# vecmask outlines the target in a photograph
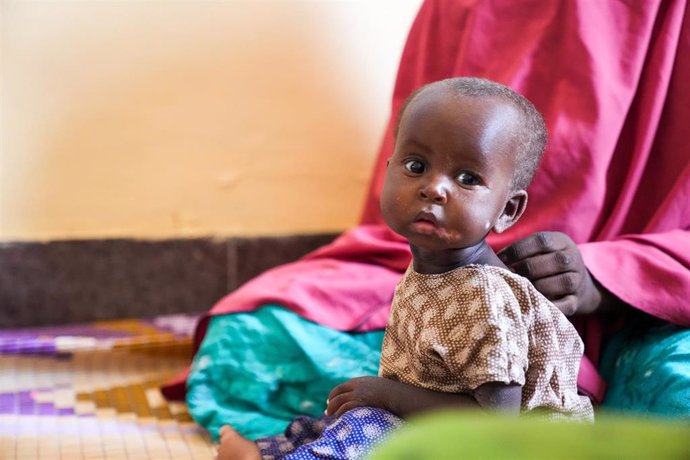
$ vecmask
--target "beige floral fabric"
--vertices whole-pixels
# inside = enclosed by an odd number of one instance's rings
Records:
[[[593,408],[588,398],[577,394],[576,381],[583,350],[583,344],[573,326],[559,310],[536,290],[528,280],[502,268],[482,265],[469,265],[446,273],[429,275],[416,273],[411,265],[397,287],[384,338],[379,372],[382,376],[436,391],[460,393],[470,393],[480,385],[491,382],[516,383],[522,385],[522,411],[543,410],[553,418],[593,420]]]

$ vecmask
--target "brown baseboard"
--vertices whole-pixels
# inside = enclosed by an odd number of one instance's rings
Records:
[[[0,243],[0,328],[52,325],[130,317],[145,317],[163,314],[204,312],[223,296],[251,278],[271,267],[294,260],[334,239],[334,234],[273,237],[212,239],[208,238],[161,240],[154,241],[129,239],[85,240]]]

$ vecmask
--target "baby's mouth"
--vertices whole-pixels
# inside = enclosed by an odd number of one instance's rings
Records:
[[[444,242],[451,244],[453,240],[457,239],[459,235],[455,232],[445,228],[445,224],[443,218],[443,213],[439,218],[435,213],[425,210],[417,214],[411,225],[412,231],[420,235],[425,235]]]
[[[433,212],[425,211],[420,211],[415,218],[415,222],[428,222],[436,226],[438,225],[438,220],[436,216]]]
[[[433,213],[425,211],[421,211],[415,218],[413,222],[413,226],[419,231],[423,233],[432,233],[437,231],[439,227],[439,223],[437,217]]]

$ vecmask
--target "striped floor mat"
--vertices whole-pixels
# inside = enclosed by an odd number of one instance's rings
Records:
[[[146,320],[110,321],[79,326],[0,331],[0,459],[80,460],[85,459],[213,459],[214,450],[206,432],[192,421],[184,404],[166,402],[158,390],[159,385],[177,373],[189,363],[191,352],[191,333],[196,317],[175,315]]]

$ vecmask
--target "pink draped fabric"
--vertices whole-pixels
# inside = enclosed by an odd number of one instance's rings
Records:
[[[538,230],[563,231],[579,244],[588,269],[601,284],[629,304],[652,315],[680,325],[690,325],[690,148],[684,136],[690,129],[690,14],[686,0],[663,1],[577,0],[559,2],[498,0],[425,0],[412,27],[401,60],[393,97],[391,118],[378,156],[361,224],[331,244],[294,263],[268,271],[221,300],[211,311],[211,315],[251,310],[269,302],[282,304],[311,320],[341,330],[361,331],[384,327],[393,290],[410,258],[406,243],[382,226],[378,203],[386,161],[393,149],[392,132],[401,103],[414,89],[434,80],[460,75],[481,76],[504,83],[528,97],[545,116],[551,140],[530,190],[527,212],[516,226],[504,234],[489,236],[492,247],[499,249]],[[583,391],[600,401],[605,387],[596,371],[603,331],[597,316],[576,320],[584,339],[588,359],[583,360],[578,383]],[[207,318],[198,326],[197,344],[205,332]]]

